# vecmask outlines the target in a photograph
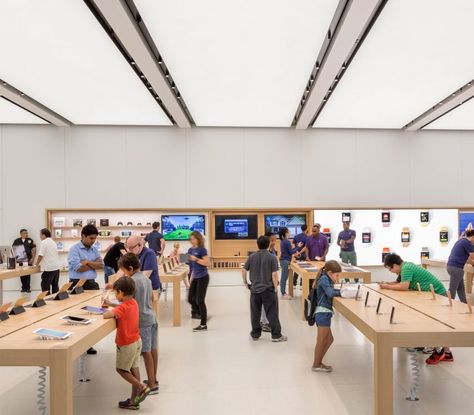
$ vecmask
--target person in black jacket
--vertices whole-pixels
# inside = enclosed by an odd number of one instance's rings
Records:
[[[24,228],[20,230],[20,238],[15,239],[13,243],[13,247],[23,245],[27,256],[28,264],[31,266],[36,255],[36,246],[34,242],[28,235],[28,231]],[[20,277],[22,286],[21,292],[31,293],[31,289],[30,285],[31,277],[29,274],[24,276]]]
[[[107,284],[110,276],[114,274],[118,271],[118,261],[122,255],[122,251],[125,251],[125,245],[121,240],[120,236],[114,236],[114,244],[109,247],[104,258],[104,275],[105,283]]]

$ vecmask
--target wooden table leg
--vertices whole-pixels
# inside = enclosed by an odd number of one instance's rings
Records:
[[[173,279],[173,326],[180,326],[181,324],[181,312],[180,308],[181,302],[181,293],[180,280]]]
[[[290,266],[288,273],[288,293],[290,297],[293,297],[294,295],[293,279],[294,277],[294,271]]]
[[[3,303],[3,280],[0,280],[0,305],[4,304]]]
[[[472,294],[473,275],[472,273],[467,273],[466,271],[465,275],[466,293],[471,294]]]
[[[53,350],[51,353],[50,376],[50,415],[73,415],[73,363],[69,350]]]
[[[309,283],[310,279],[306,276],[303,274],[301,275],[302,279],[302,288],[301,307],[302,309],[301,313],[302,319],[305,320],[304,311],[304,303],[309,294]]]
[[[380,336],[379,336],[374,346],[374,415],[393,415],[393,349],[391,345]]]

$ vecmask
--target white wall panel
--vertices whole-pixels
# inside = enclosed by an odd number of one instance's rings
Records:
[[[245,196],[244,205],[251,207],[269,206],[276,207],[301,206],[301,179],[301,131],[296,131],[292,134],[288,134],[288,129],[273,129],[269,130],[263,129],[249,129],[244,131],[245,138],[244,163],[245,187],[244,185]]]
[[[185,162],[186,146],[186,138],[184,130],[176,128],[132,128],[126,129],[126,156],[124,163],[123,187],[128,189],[127,207],[178,207],[185,206],[186,196],[186,171],[189,165]]]
[[[186,206],[193,207],[243,207],[244,193],[244,137],[242,129],[230,129],[216,128],[214,129],[195,129],[186,131],[186,159],[182,161],[186,162]]]

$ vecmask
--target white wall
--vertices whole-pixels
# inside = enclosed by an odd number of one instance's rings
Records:
[[[45,208],[118,207],[192,208],[207,207],[347,207],[474,206],[474,195],[470,191],[474,133],[430,131],[415,133],[380,130],[314,130],[298,131],[291,129],[198,128],[189,130],[161,127],[93,127],[14,126],[2,125],[0,129],[0,244],[11,243],[21,226],[28,228],[34,238],[45,224]]]

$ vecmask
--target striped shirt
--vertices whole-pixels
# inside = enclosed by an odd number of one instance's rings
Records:
[[[401,270],[401,282],[409,282],[409,290],[418,290],[417,283],[419,283],[422,291],[430,291],[430,284],[432,284],[434,288],[435,294],[446,295],[446,290],[442,283],[432,274],[427,270],[413,263],[409,262],[403,262]]]

